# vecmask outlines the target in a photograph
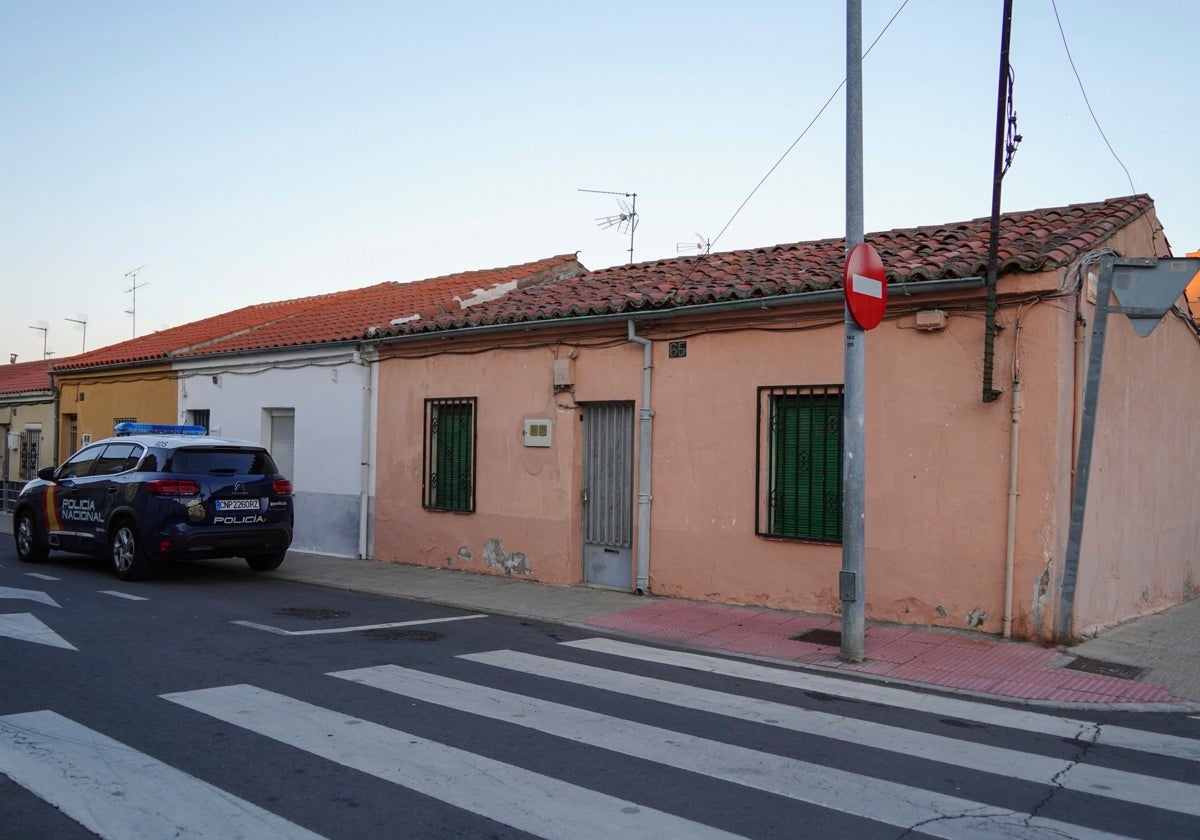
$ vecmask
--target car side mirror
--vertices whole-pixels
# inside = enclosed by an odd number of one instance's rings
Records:
[[[38,470],[37,477],[42,480],[49,481],[54,481],[57,467],[55,466],[47,466]]]

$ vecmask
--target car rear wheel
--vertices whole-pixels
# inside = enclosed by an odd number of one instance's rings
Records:
[[[20,560],[27,562],[42,562],[48,557],[48,548],[41,540],[37,532],[36,526],[30,511],[23,511],[18,514],[14,532],[17,553]]]
[[[247,564],[255,571],[270,571],[278,568],[281,564],[285,556],[286,552],[277,552],[250,556],[245,558]]]
[[[151,572],[152,564],[145,554],[138,534],[132,520],[125,519],[119,522],[111,533],[109,542],[111,567],[119,579],[129,581],[144,579]]]

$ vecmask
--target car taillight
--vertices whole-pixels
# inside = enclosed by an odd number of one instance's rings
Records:
[[[148,492],[153,495],[166,496],[188,496],[197,495],[201,492],[199,485],[196,481],[187,479],[154,479],[145,483]]]
[[[273,492],[277,495],[291,495],[293,491],[291,480],[286,479],[275,479],[273,482]]]

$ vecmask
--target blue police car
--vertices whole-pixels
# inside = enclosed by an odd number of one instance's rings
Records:
[[[57,467],[44,467],[21,491],[13,516],[17,555],[25,562],[41,562],[52,549],[106,558],[120,580],[138,580],[147,576],[157,561],[242,556],[251,568],[265,572],[280,566],[293,535],[292,483],[278,469],[267,450],[258,444],[207,435],[204,427],[124,423],[115,427],[116,436],[87,445]]]

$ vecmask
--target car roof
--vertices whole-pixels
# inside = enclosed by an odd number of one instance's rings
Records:
[[[202,446],[227,446],[250,447],[257,449],[266,449],[261,443],[247,440],[219,436],[184,434],[134,434],[132,435],[119,435],[92,442],[93,445],[103,443],[136,442],[148,448],[178,448]]]

